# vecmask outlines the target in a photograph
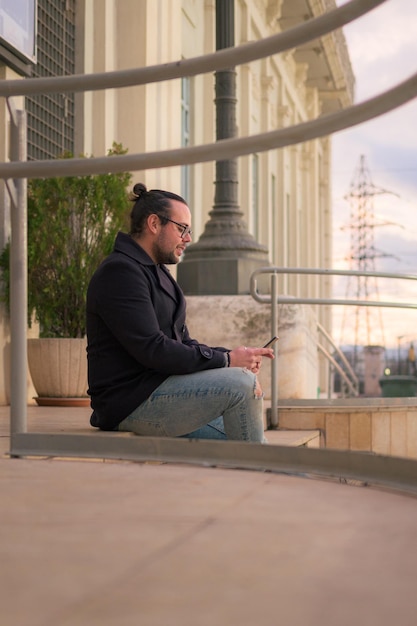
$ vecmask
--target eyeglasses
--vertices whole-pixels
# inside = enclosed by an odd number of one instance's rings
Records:
[[[183,239],[188,235],[192,236],[192,231],[190,227],[179,223],[171,219],[161,215],[161,219],[163,219],[176,225],[181,231],[180,235],[181,239]]]

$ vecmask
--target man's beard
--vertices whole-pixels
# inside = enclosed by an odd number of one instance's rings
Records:
[[[153,252],[156,260],[157,264],[168,264],[166,265],[174,264],[178,264],[179,258],[174,251],[165,251],[161,249],[159,245],[155,244]]]

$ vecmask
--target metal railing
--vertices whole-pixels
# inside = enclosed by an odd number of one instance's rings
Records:
[[[405,303],[404,302],[329,298],[316,298],[285,295],[278,295],[278,275],[289,274],[324,276],[348,276],[398,279],[417,281],[417,275],[369,271],[365,272],[353,270],[340,270],[309,268],[264,267],[254,271],[250,279],[250,294],[257,302],[271,304],[271,335],[276,335],[278,331],[278,304],[340,305],[347,306],[363,306],[411,309],[417,309],[417,302]],[[276,358],[271,363],[271,425],[275,428],[278,424],[278,375]],[[258,277],[270,273],[270,292],[265,294],[258,291]],[[352,373],[348,368],[348,373],[344,372],[343,378],[353,394],[357,395],[355,388],[355,378],[350,379]],[[326,357],[326,351],[322,346],[317,347]],[[333,366],[338,365],[333,358]]]
[[[25,112],[16,110],[12,100],[14,96],[54,92],[83,92],[146,84],[215,71],[243,64],[291,49],[334,31],[382,4],[387,0],[351,0],[341,6],[273,37],[199,57],[151,67],[85,75],[0,81],[0,96],[7,99],[11,119],[10,162],[0,163],[0,179],[6,180],[13,208],[12,222],[11,257],[13,278],[11,286],[11,358],[12,364],[10,430],[10,456],[45,455],[142,460],[149,459],[181,462],[221,464],[225,466],[261,469],[303,471],[327,475],[338,475],[417,490],[417,463],[411,460],[355,454],[338,451],[280,448],[278,456],[272,446],[231,442],[203,442],[147,437],[121,437],[117,434],[96,433],[92,436],[66,433],[27,433],[26,410],[26,318],[27,280],[25,274],[27,252],[26,231],[26,178],[85,175],[107,172],[138,171],[232,158],[291,145],[328,135],[375,118],[404,104],[417,96],[417,74],[374,98],[331,114],[290,127],[248,137],[221,140],[214,143],[151,153],[84,159],[32,161],[27,163],[25,152]],[[279,271],[277,267],[271,278],[273,289],[271,324],[276,324],[277,304],[276,278]],[[318,304],[317,299],[291,299],[291,302]],[[348,302],[322,300],[320,304]],[[384,306],[399,306],[396,302]]]
[[[319,341],[317,344],[317,348],[325,358],[329,364],[328,398],[330,399],[332,390],[331,379],[332,372],[335,370],[339,373],[342,383],[342,392],[343,397],[357,397],[359,394],[359,380],[349,362],[344,354],[336,344],[332,338],[322,325],[318,322],[317,327],[318,331],[334,349],[332,355]],[[333,355],[334,354],[341,360],[339,364]],[[346,387],[346,392],[343,391]]]

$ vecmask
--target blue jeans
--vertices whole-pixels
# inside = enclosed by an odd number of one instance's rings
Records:
[[[150,397],[119,424],[119,430],[133,432],[142,436],[188,437],[239,440],[255,442],[264,442],[263,411],[263,398],[255,394],[256,376],[248,370],[240,368],[220,368],[191,374],[170,376],[152,393]]]

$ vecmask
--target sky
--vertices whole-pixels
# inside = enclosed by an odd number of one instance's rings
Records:
[[[374,259],[370,261],[376,271],[412,274],[417,275],[417,98],[392,112],[348,130],[337,133],[333,136],[332,180],[334,268],[357,269],[348,261],[357,242],[356,231],[352,229],[352,212],[356,216],[357,202],[349,202],[349,193],[356,180],[362,156],[374,193],[370,196],[367,207],[369,212],[369,237],[373,237]],[[389,89],[417,72],[417,0],[387,0],[384,4],[343,28],[356,81],[355,102],[362,102]],[[333,335],[338,344],[366,343],[405,348],[413,341],[417,346],[417,310],[383,309],[381,313],[368,307],[360,310],[350,307],[335,307]],[[354,297],[359,292],[363,296],[367,290],[371,300],[417,302],[417,281],[394,281],[390,279],[369,280],[359,285],[356,279],[342,279],[334,278],[334,297]],[[346,3],[340,0],[337,5]]]

